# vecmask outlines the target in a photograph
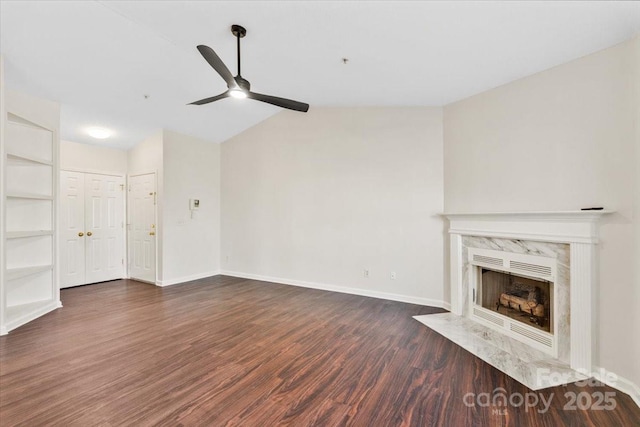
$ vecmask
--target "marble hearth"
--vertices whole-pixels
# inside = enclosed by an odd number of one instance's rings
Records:
[[[597,236],[597,220],[609,211],[573,211],[565,212],[497,213],[473,214],[445,214],[449,220],[450,247],[451,313],[420,316],[416,319],[508,375],[534,390],[583,379],[593,368],[595,309],[593,296],[597,285],[595,272]],[[479,268],[471,262],[469,253],[481,252],[503,254],[507,258],[529,257],[546,261],[554,267],[555,311],[553,333],[553,348],[546,349],[534,342],[530,342],[474,315],[473,295]]]

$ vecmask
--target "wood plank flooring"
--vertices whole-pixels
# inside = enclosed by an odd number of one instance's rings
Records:
[[[466,393],[491,393],[499,386],[511,394],[531,391],[416,321],[411,316],[443,311],[428,307],[221,276],[163,288],[125,280],[62,290],[63,307],[0,338],[0,425],[121,426],[266,426],[281,425],[304,426],[492,426],[496,425],[533,426],[640,426],[640,410],[629,397],[606,386],[580,387],[573,385],[544,390],[544,398],[554,397],[547,413],[537,413],[537,408],[465,406],[463,399]],[[565,410],[567,392],[606,392],[615,392],[615,410]]]

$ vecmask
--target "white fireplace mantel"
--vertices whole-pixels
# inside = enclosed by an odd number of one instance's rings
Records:
[[[601,217],[615,212],[608,210],[598,211],[551,211],[517,212],[471,213],[445,213],[441,215],[449,219],[450,223],[449,233],[454,234],[510,238],[563,243],[598,243],[597,223]]]
[[[468,284],[464,283],[463,236],[471,236],[539,242],[564,243],[569,245],[570,251],[570,367],[575,370],[591,371],[593,367],[592,357],[595,352],[595,302],[594,293],[597,288],[596,268],[597,264],[598,222],[603,216],[614,212],[606,210],[593,211],[519,212],[472,213],[442,213],[449,220],[450,250],[451,312],[459,316],[465,316]]]

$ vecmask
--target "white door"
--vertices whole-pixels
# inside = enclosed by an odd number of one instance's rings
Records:
[[[65,171],[61,171],[60,177],[61,195],[61,267],[60,280],[62,288],[117,279],[124,277],[124,177]]]
[[[155,208],[156,193],[155,182],[155,173],[130,176],[129,201],[129,254],[130,277],[152,283],[156,281],[156,256],[155,239],[156,231]]]
[[[61,171],[60,176],[60,236],[60,287],[63,288],[85,284],[85,242],[84,209],[84,173]]]
[[[124,179],[122,177],[94,174],[85,174],[85,201],[86,253],[86,283],[92,283],[123,278],[124,260],[123,251],[124,247],[123,236],[124,229],[123,214]]]

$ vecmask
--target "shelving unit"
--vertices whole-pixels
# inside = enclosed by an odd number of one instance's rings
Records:
[[[5,278],[8,280],[12,280],[27,276],[34,275],[38,273],[47,271],[52,270],[53,266],[50,264],[46,264],[44,265],[34,266],[14,268],[7,268]]]
[[[6,197],[9,199],[25,199],[48,200],[53,200],[53,196],[50,196],[32,193],[25,193],[7,192]]]
[[[1,135],[2,171],[2,237],[1,242],[3,250],[0,289],[0,334],[4,334],[60,306],[57,271],[56,238],[56,197],[57,193],[59,108],[55,104],[13,93],[13,98],[9,97],[4,100],[1,117],[2,123]]]
[[[27,231],[14,231],[5,233],[5,237],[8,241],[8,239],[15,239],[29,237],[42,236],[49,235],[53,235],[53,230],[29,230]]]
[[[7,159],[16,163],[21,163],[19,162],[28,163],[33,163],[47,165],[53,165],[52,161],[29,156],[7,153]]]

